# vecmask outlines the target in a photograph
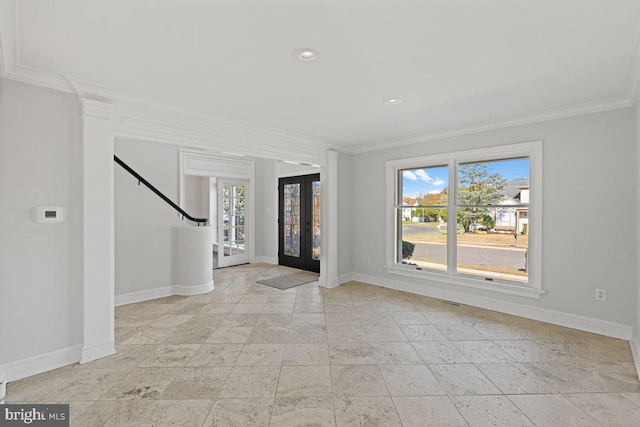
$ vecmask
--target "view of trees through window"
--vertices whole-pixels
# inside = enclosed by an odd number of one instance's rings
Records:
[[[522,282],[528,282],[528,236],[530,232],[528,220],[529,200],[529,157],[457,164],[454,184],[457,188],[457,197],[451,204],[449,198],[449,166],[438,166],[399,170],[400,199],[396,209],[401,227],[398,234],[401,239],[402,251],[398,251],[398,262],[417,266],[423,269],[447,270],[447,262],[454,264],[457,273]],[[448,259],[447,234],[451,221],[448,210],[455,210],[456,256]]]

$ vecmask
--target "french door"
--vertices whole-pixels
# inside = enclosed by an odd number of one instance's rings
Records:
[[[217,217],[218,239],[218,267],[226,267],[234,265],[249,263],[249,254],[247,248],[247,239],[251,236],[248,236],[246,227],[247,223],[246,217],[248,197],[248,181],[235,181],[218,178],[218,213]]]
[[[295,268],[316,272],[320,272],[320,244],[321,234],[320,229],[321,187],[319,174],[283,178],[279,179],[279,264]]]

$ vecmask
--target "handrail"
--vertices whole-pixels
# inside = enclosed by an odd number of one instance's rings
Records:
[[[171,206],[177,211],[181,214],[183,220],[186,218],[191,221],[196,222],[199,227],[201,223],[207,224],[209,218],[195,218],[186,213],[186,212],[167,197],[125,163],[121,160],[114,154],[114,161],[121,166],[138,180],[138,185],[142,183]]]

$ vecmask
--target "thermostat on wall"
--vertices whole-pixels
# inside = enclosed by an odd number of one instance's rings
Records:
[[[38,206],[33,208],[32,213],[32,220],[37,223],[58,223],[66,221],[66,210],[64,207],[52,206]]]

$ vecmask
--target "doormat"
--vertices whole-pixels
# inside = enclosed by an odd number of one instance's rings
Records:
[[[271,278],[267,279],[262,279],[255,281],[258,283],[273,287],[282,290],[288,289],[318,280],[319,275],[311,273],[295,273]]]

